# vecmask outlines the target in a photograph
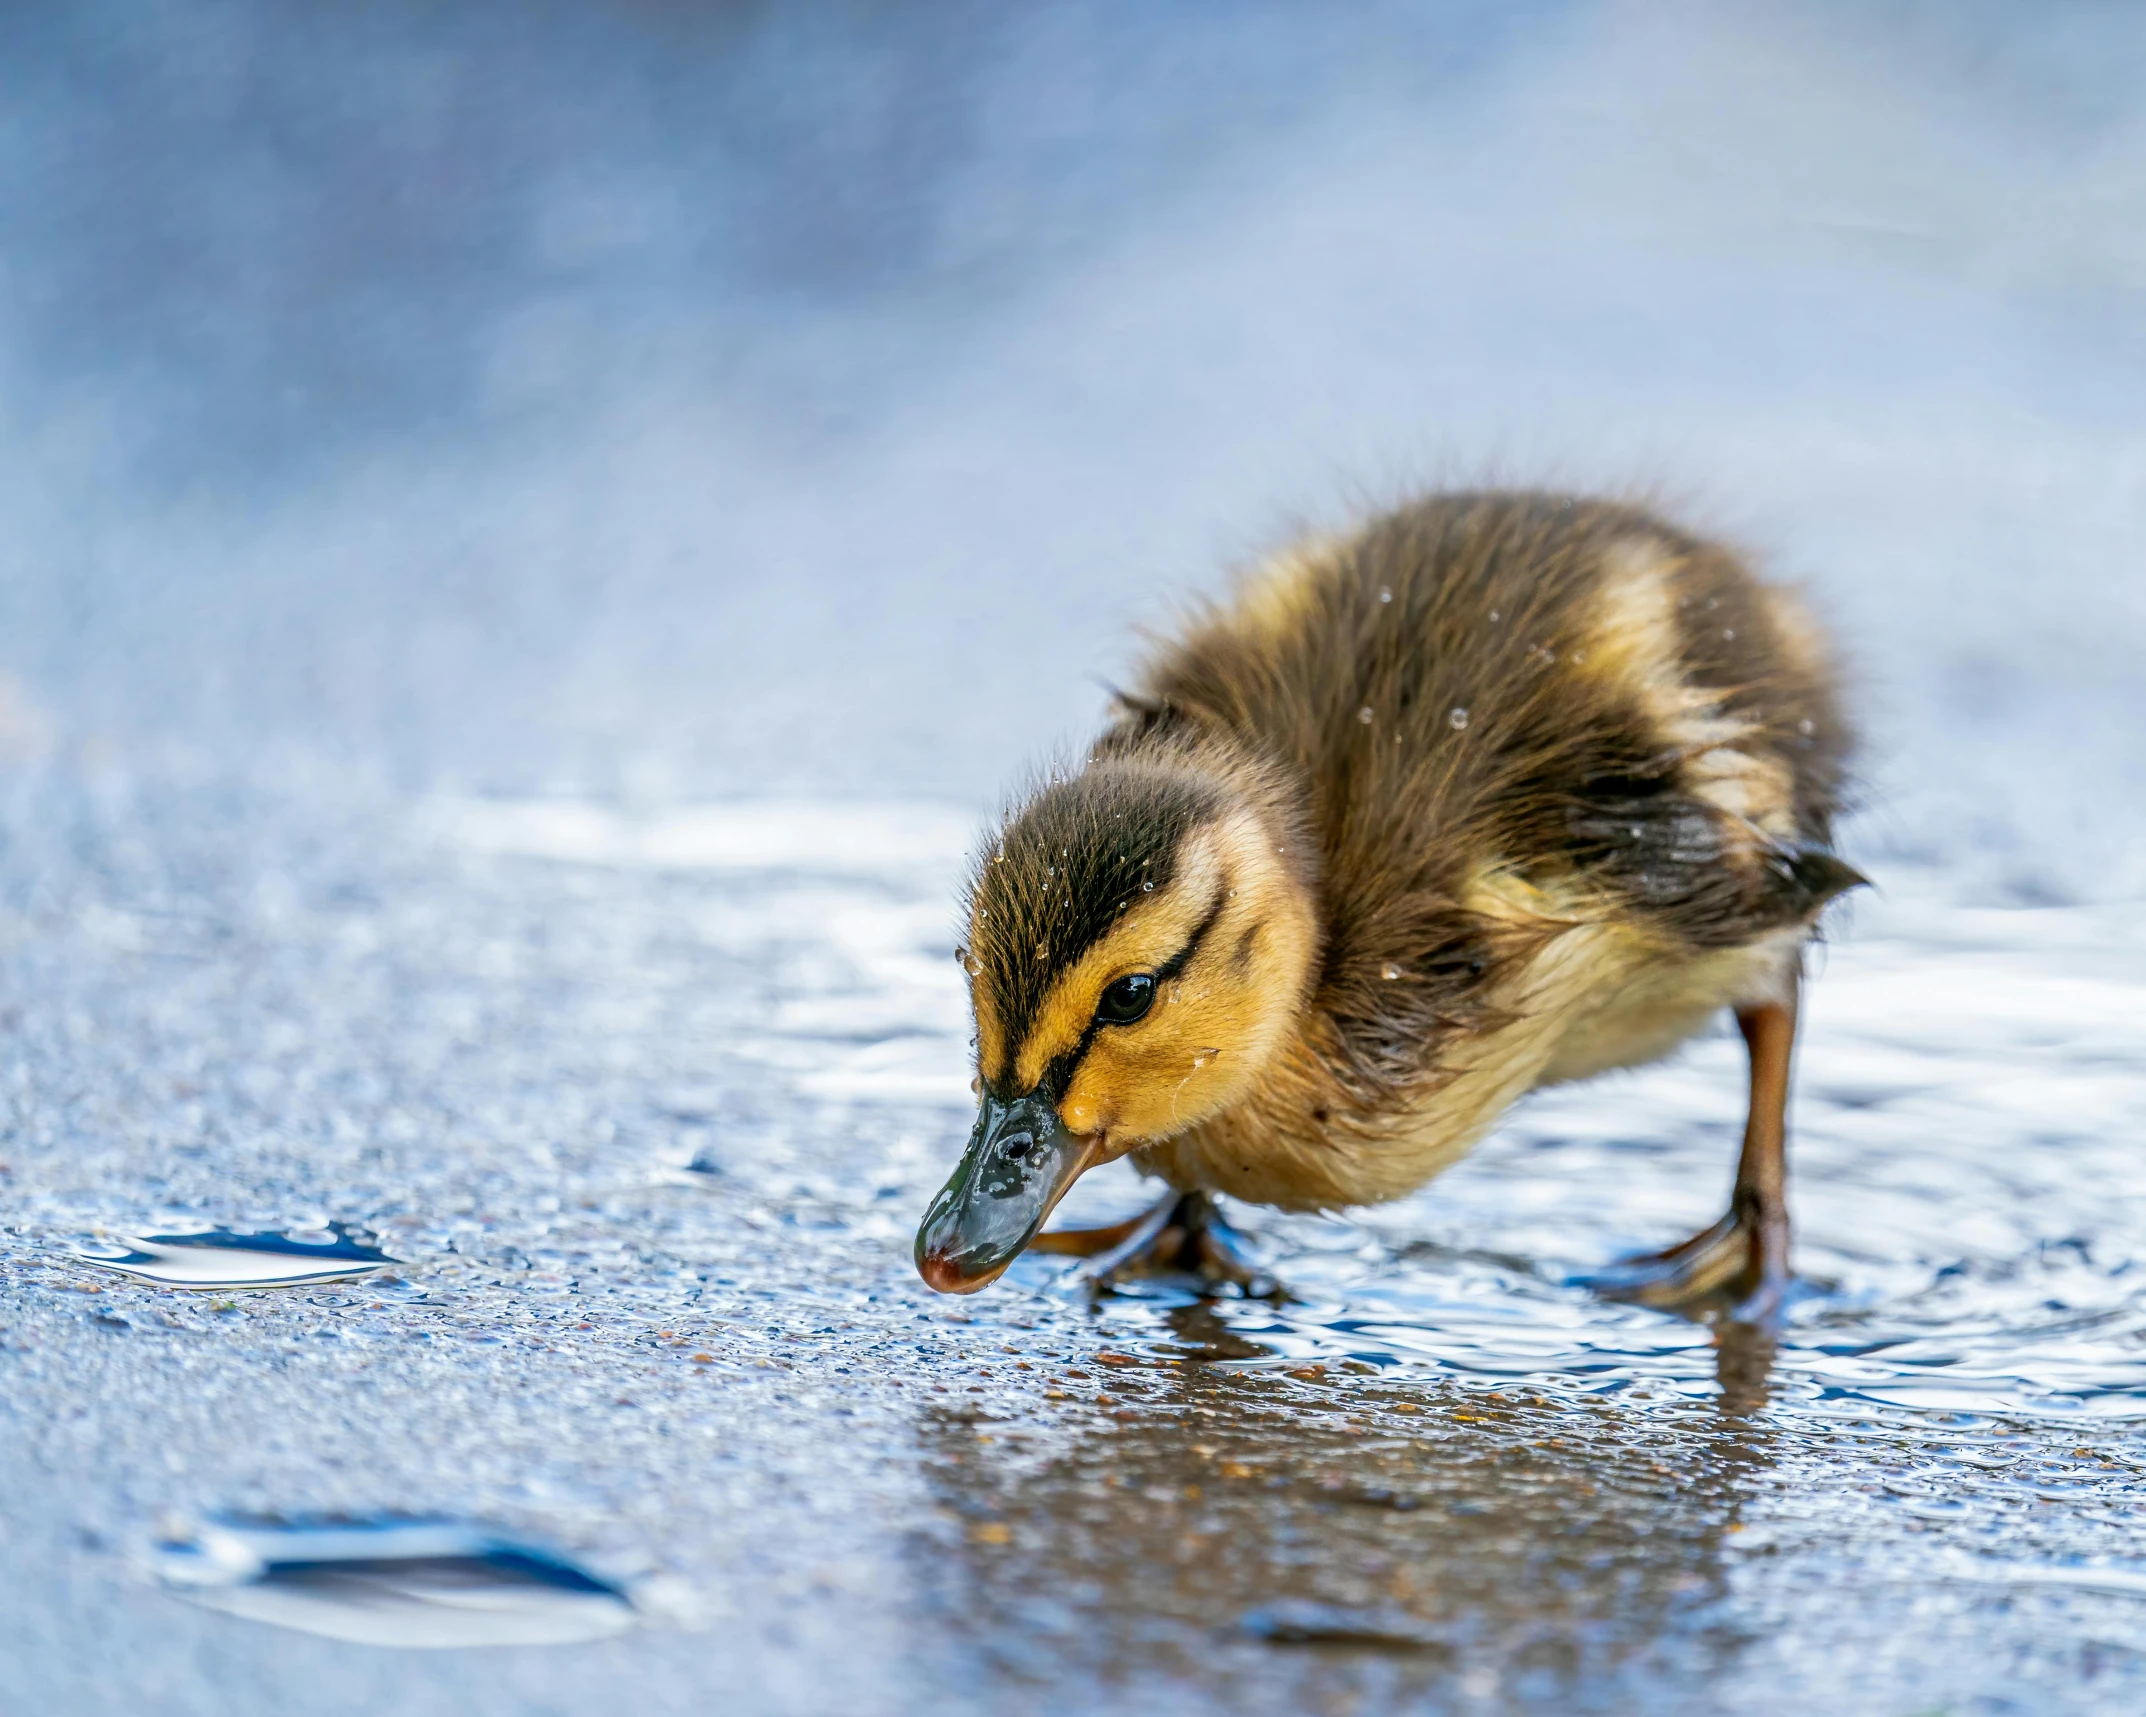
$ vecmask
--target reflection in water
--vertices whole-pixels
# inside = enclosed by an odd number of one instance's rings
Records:
[[[1770,1397],[1769,1382],[1780,1344],[1773,1334],[1746,1324],[1724,1323],[1717,1330],[1717,1375],[1723,1413],[1744,1416],[1759,1414],[1766,1406]]]
[[[399,1261],[377,1248],[353,1238],[353,1231],[337,1223],[322,1229],[241,1233],[215,1228],[84,1243],[73,1250],[82,1261],[165,1286],[196,1290],[227,1290],[301,1286],[358,1277]]]
[[[1169,1313],[1170,1333],[1141,1364],[1111,1366],[1096,1415],[1066,1443],[1034,1444],[1014,1425],[938,1418],[925,1422],[927,1466],[940,1506],[963,1519],[963,1550],[941,1595],[948,1620],[999,1676],[1025,1682],[1080,1676],[1207,1683],[1230,1710],[1341,1710],[1489,1699],[1561,1711],[1592,1708],[1647,1686],[1716,1684],[1745,1642],[1724,1619],[1725,1548],[1754,1479],[1770,1464],[1769,1437],[1714,1404],[1584,1395],[1411,1376],[1400,1385],[1364,1371],[1243,1365],[1247,1342],[1205,1306]]]
[[[359,1644],[420,1648],[571,1643],[606,1637],[632,1626],[635,1612],[621,1590],[548,1551],[512,1541],[481,1527],[431,1520],[269,1522],[232,1519],[212,1522],[155,1546],[155,1571],[167,1587],[192,1602],[248,1619]]]

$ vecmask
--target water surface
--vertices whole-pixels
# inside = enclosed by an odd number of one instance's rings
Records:
[[[62,911],[10,956],[12,976],[65,1003],[14,1027],[46,1096],[16,1110],[4,1249],[12,1457],[47,1478],[10,1489],[8,1674],[25,1687],[47,1638],[103,1617],[120,1676],[167,1676],[179,1711],[216,1705],[190,1654],[242,1661],[268,1701],[304,1686],[317,1709],[452,1696],[483,1711],[630,1682],[653,1708],[697,1709],[716,1661],[736,1709],[981,1710],[1045,1692],[1068,1708],[1667,1710],[2123,1710],[2146,1684],[2142,1222],[2126,1123],[2146,1109],[2146,970],[2129,913],[2090,907],[1974,907],[1937,872],[1896,866],[1838,929],[1811,992],[1792,1161],[1804,1288],[1776,1353],[1585,1293],[1579,1273],[1705,1221],[1727,1190],[1742,1078],[1726,1031],[1666,1066],[1529,1103],[1469,1162],[1409,1201],[1346,1221],[1239,1212],[1294,1299],[1201,1303],[1160,1283],[1092,1305],[1040,1258],[971,1300],[929,1296],[907,1263],[914,1222],[966,1133],[967,1029],[948,913],[962,818],[944,805],[860,807],[856,824],[910,832],[802,867],[757,856],[787,816],[809,832],[840,806],[706,805],[680,825],[740,831],[696,846],[655,816],[584,805],[407,806],[326,842],[319,807],[255,803],[219,837],[208,806],[187,799],[132,812],[188,820],[187,910],[112,936],[121,903]],[[208,1615],[136,1575],[166,1519],[382,1514],[493,1522],[653,1593],[631,1636],[483,1651],[482,1681],[403,1679],[391,1648],[413,1604],[429,1624],[467,1570],[370,1571],[353,1610],[342,1574],[225,1587]],[[401,1260],[366,1280],[207,1295],[117,1276],[68,1250],[84,1230],[122,1232],[153,1202],[241,1233],[363,1223]],[[1078,1216],[1129,1210],[1142,1189],[1107,1175],[1081,1189]],[[255,911],[264,848],[285,882],[272,916]],[[540,1634],[518,1609],[492,1640]],[[466,1617],[430,1643],[475,1645]]]

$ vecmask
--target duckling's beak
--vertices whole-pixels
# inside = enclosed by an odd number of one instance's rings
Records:
[[[1033,1239],[1063,1194],[1096,1157],[1100,1142],[1070,1134],[1051,1103],[1039,1091],[1007,1104],[985,1095],[966,1153],[953,1175],[928,1208],[914,1244],[916,1263],[925,1282],[940,1292],[971,1293],[991,1283]]]

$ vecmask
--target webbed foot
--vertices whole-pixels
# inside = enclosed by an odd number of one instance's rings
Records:
[[[1605,1271],[1581,1279],[1585,1285],[1604,1297],[1770,1330],[1777,1330],[1792,1280],[1787,1264],[1788,1226],[1784,1211],[1765,1209],[1760,1201],[1738,1198],[1738,1207],[1705,1229],[1672,1247],[1623,1259]]]
[[[1188,1275],[1199,1279],[1203,1292],[1216,1293],[1231,1287],[1247,1298],[1276,1297],[1283,1291],[1273,1277],[1259,1266],[1242,1236],[1223,1219],[1211,1195],[1199,1192],[1180,1194],[1172,1192],[1137,1217],[1104,1228],[1059,1231],[1038,1236],[1031,1249],[1087,1259],[1074,1278],[1095,1292],[1109,1291],[1121,1280],[1138,1275]]]

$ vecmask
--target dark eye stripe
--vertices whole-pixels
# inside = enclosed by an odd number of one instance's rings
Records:
[[[1159,968],[1155,974],[1158,984],[1168,981],[1180,974],[1219,920],[1230,894],[1226,885],[1218,889],[1215,898],[1181,950],[1169,961]]]

